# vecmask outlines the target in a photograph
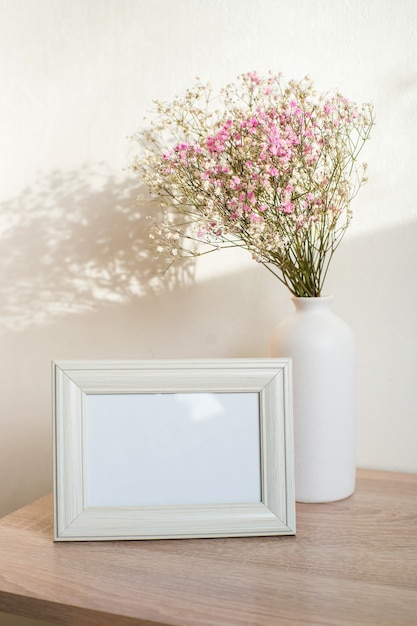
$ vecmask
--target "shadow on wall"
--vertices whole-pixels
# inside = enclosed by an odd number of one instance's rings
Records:
[[[119,178],[108,172],[105,165],[87,165],[80,170],[67,173],[56,171],[47,176],[39,177],[35,185],[25,189],[19,198],[0,204],[0,238],[2,253],[0,259],[0,326],[2,330],[21,330],[35,324],[43,324],[57,315],[86,312],[95,308],[98,303],[125,303],[136,297],[171,289],[175,285],[188,283],[193,277],[193,263],[182,264],[175,272],[170,271],[168,280],[160,281],[158,276],[165,268],[166,262],[156,260],[147,248],[147,223],[134,199],[138,192],[137,185],[128,175]]]
[[[268,324],[264,322],[269,310],[275,321],[278,314],[271,302],[278,294],[275,281],[260,267],[234,275],[229,273],[201,283],[194,281],[194,264],[180,264],[168,272],[162,281],[156,275],[166,267],[154,259],[147,249],[147,222],[134,205],[134,180],[107,175],[104,167],[89,166],[79,172],[55,173],[41,179],[19,198],[1,206],[0,311],[0,516],[50,491],[52,480],[51,359],[148,358],[198,358],[266,355]],[[222,268],[227,266],[227,251],[222,256]]]

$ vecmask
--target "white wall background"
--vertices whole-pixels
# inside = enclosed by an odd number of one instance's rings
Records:
[[[349,98],[374,101],[378,122],[366,151],[370,179],[354,202],[354,222],[335,258],[326,291],[335,295],[335,311],[350,323],[356,334],[358,349],[358,466],[417,472],[417,336],[416,331],[417,207],[413,192],[416,179],[417,77],[417,2],[407,0],[0,0],[0,516],[51,490],[51,422],[50,361],[56,358],[137,358],[267,356],[268,337],[274,325],[292,309],[288,293],[271,275],[239,251],[206,257],[187,275],[180,275],[160,290],[151,287],[155,263],[144,254],[144,220],[128,221],[135,193],[126,170],[131,147],[126,137],[139,128],[153,97],[168,99],[194,83],[195,75],[221,86],[246,70],[281,71],[291,79],[310,74],[320,90],[336,86]]]

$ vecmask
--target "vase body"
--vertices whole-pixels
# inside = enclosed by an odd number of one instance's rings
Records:
[[[296,500],[300,502],[329,502],[343,499],[351,495],[355,488],[356,457],[355,452],[355,415],[356,411],[355,384],[355,351],[353,334],[348,325],[331,311],[332,297],[293,298],[295,313],[279,324],[272,333],[269,353],[274,357],[291,357],[293,365],[293,396],[294,416]]]

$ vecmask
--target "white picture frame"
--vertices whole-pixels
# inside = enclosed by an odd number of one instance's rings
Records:
[[[54,541],[125,540],[292,535],[296,532],[295,509],[291,359],[195,359],[189,360],[142,360],[52,361],[54,490]]]

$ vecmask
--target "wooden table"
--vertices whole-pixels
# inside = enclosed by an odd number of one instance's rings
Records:
[[[51,496],[47,496],[0,520],[0,610],[29,617],[40,617],[60,624],[121,626],[128,625],[214,626],[243,625],[248,626],[307,625],[355,625],[396,626],[417,624],[417,475],[399,474],[359,470],[356,492],[350,499],[330,504],[297,504],[297,537],[281,537],[127,542],[53,543],[53,517]]]

